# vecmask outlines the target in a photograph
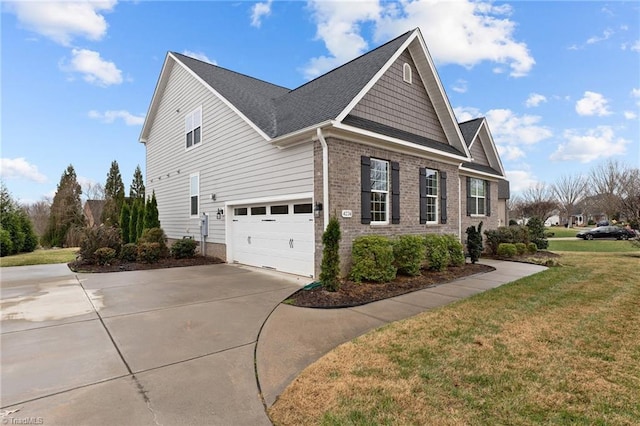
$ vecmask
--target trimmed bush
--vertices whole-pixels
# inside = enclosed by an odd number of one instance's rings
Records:
[[[340,287],[340,279],[339,281],[340,270],[339,242],[341,238],[340,224],[337,218],[333,217],[329,221],[326,229],[323,234],[322,240],[323,244],[323,254],[321,266],[320,280],[324,288],[328,291],[337,291]]]
[[[115,227],[103,226],[98,227],[85,228],[82,233],[79,253],[82,260],[88,263],[95,263],[97,259],[95,254],[98,249],[107,247],[113,249],[117,255],[119,252],[121,245],[121,238],[119,230]]]
[[[120,256],[121,260],[128,262],[134,262],[137,260],[138,250],[136,243],[127,243],[122,246]]]
[[[537,251],[538,250],[536,244],[534,243],[529,243],[527,246],[527,252],[530,254],[535,254]]]
[[[98,249],[94,252],[94,258],[97,264],[102,265],[109,265],[116,257],[116,252],[113,248],[107,247],[103,247]]]
[[[497,254],[498,246],[501,243],[522,243],[527,244],[530,242],[529,237],[529,231],[526,227],[515,225],[516,226],[500,227],[494,230],[486,230],[484,233],[486,237],[487,247],[491,254]]]
[[[393,241],[393,246],[394,264],[398,272],[403,275],[414,276],[419,275],[421,266],[425,259],[425,250],[423,237],[416,235],[402,235]]]
[[[381,236],[370,235],[356,238],[353,242],[352,253],[352,268],[350,274],[350,278],[357,282],[365,281],[380,282],[388,282],[392,280],[396,277],[396,269],[393,264],[394,260],[393,253],[393,245],[389,238]]]
[[[146,263],[155,263],[159,261],[162,256],[162,247],[159,243],[155,242],[150,242],[148,243],[142,242],[138,244],[138,255],[137,257],[138,261]]]
[[[142,234],[138,240],[138,243],[158,243],[161,249],[160,257],[167,257],[168,253],[168,249],[166,243],[167,238],[162,228],[150,228],[143,231],[142,230]]]
[[[187,258],[191,258],[195,257],[195,253],[197,245],[197,243],[194,239],[186,238],[181,239],[173,243],[171,247],[171,254],[174,258],[178,259]]]
[[[472,263],[475,264],[479,259],[482,253],[483,249],[483,241],[481,229],[482,229],[483,222],[482,221],[478,224],[478,228],[472,225],[466,229],[467,239],[467,249]]]
[[[0,257],[3,257],[12,254],[13,248],[13,244],[11,239],[11,235],[8,231],[4,229],[0,229]]]
[[[545,235],[545,230],[543,221],[538,218],[534,217],[528,221],[527,226],[529,233],[530,241],[536,244],[536,245],[539,250],[543,250],[548,248],[548,241]]]
[[[527,249],[527,245],[523,243],[515,243],[515,247],[518,255],[523,255],[526,253]]]
[[[441,235],[431,234],[427,234],[424,238],[424,242],[426,249],[426,263],[428,268],[432,270],[441,271],[447,268],[451,261],[447,242],[445,240]]]
[[[512,257],[516,255],[517,251],[516,247],[514,244],[510,243],[501,243],[498,247],[498,255],[504,257]]]
[[[446,244],[449,255],[450,260],[449,261],[449,266],[461,266],[465,264],[464,248],[461,242],[455,236],[450,234],[441,235]]]

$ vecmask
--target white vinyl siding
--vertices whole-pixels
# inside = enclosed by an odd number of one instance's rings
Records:
[[[159,101],[157,113],[152,123],[146,145],[147,191],[155,190],[161,224],[168,237],[179,239],[186,235],[199,236],[199,218],[189,216],[185,200],[191,174],[199,172],[199,214],[210,213],[210,230],[208,242],[225,243],[225,219],[216,219],[217,208],[224,209],[225,202],[263,197],[267,193],[274,196],[313,192],[313,144],[307,144],[285,149],[278,149],[265,140],[254,129],[203,85],[176,63],[169,71],[169,78]],[[185,150],[185,128],[184,115],[175,111],[193,111],[202,107],[202,142],[197,149]],[[217,200],[211,200],[214,193]]]

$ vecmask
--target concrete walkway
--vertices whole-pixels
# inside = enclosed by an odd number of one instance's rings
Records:
[[[268,318],[259,335],[256,353],[256,364],[258,379],[265,405],[269,408],[289,384],[308,366],[337,346],[380,326],[416,315],[422,312],[454,302],[547,269],[543,266],[486,259],[482,259],[480,263],[496,267],[495,271],[463,278],[449,283],[357,307],[344,309],[315,309],[295,307],[290,305],[280,304]]]

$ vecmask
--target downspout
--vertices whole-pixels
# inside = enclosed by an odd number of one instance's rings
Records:
[[[325,231],[329,221],[329,180],[328,147],[325,139],[322,132],[322,130],[319,126],[317,129],[317,137],[321,144],[322,148],[322,174],[323,180],[322,184],[323,188],[323,228]]]
[[[458,209],[459,213],[458,218],[458,222],[459,238],[461,242],[463,242],[462,235],[462,209],[461,211],[462,205],[461,183],[461,178],[462,177],[458,176],[458,195],[459,207]]]

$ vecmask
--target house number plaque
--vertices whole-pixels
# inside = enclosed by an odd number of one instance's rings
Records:
[[[353,214],[352,211],[353,210],[342,210],[342,212],[341,214],[343,218],[351,218]]]

